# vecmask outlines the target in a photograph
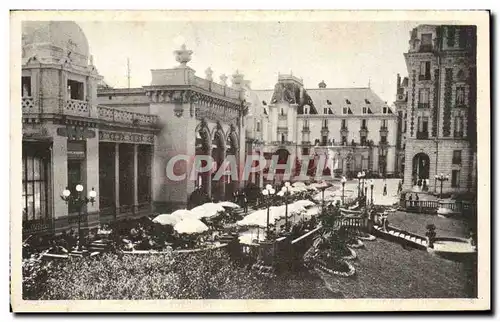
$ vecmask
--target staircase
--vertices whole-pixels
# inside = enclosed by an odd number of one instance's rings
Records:
[[[374,230],[373,233],[381,237],[390,241],[394,241],[417,249],[426,250],[428,246],[427,238],[420,236],[416,234],[404,231],[390,226],[385,230],[380,225],[373,225]]]

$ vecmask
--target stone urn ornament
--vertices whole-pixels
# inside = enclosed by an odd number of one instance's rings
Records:
[[[176,57],[176,61],[180,63],[181,67],[186,67],[188,62],[191,61],[191,57],[193,53],[193,51],[187,49],[185,44],[183,44],[179,50],[175,50],[174,53]]]

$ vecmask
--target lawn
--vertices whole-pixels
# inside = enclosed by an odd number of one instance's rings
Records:
[[[471,270],[466,264],[449,261],[420,250],[406,250],[401,245],[378,239],[371,242],[365,242],[366,248],[356,250],[359,258],[353,262],[356,269],[356,275],[352,278],[347,278],[328,277],[324,278],[330,290],[336,293],[341,293],[344,298],[461,298],[472,297],[474,293],[472,285]]]
[[[434,224],[436,228],[437,237],[468,237],[468,225],[464,220],[455,218],[446,218],[435,215],[410,213],[398,211],[389,215],[388,218],[390,225],[410,232],[425,236],[426,231],[426,226],[429,224]]]

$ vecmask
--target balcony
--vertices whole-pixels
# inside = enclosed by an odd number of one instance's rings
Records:
[[[422,74],[424,75],[419,75],[418,78],[419,81],[422,81],[431,80],[431,75],[429,74]]]
[[[431,52],[433,51],[433,47],[432,44],[421,44],[419,47],[419,52]]]
[[[138,113],[121,110],[104,106],[98,106],[98,113],[99,119],[107,121],[128,124],[139,126],[149,126],[156,125],[158,117],[155,115]]]
[[[416,134],[416,138],[419,139],[429,139],[429,132],[417,132]]]
[[[85,101],[70,99],[69,99],[64,102],[64,114],[69,115],[79,116],[90,117],[90,112],[89,103]]]
[[[417,107],[420,109],[426,109],[430,107],[430,104],[428,103],[418,103]]]
[[[35,106],[34,98],[32,97],[22,97],[22,113],[38,113],[39,111],[39,110],[38,106]]]

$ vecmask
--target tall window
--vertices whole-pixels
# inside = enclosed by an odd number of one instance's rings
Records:
[[[384,119],[382,121],[382,126],[380,127],[384,128],[387,128],[387,121],[388,120]]]
[[[343,114],[348,114],[348,109],[349,108],[345,107],[343,109]]]
[[[328,108],[326,107],[323,108],[323,113],[326,114],[328,114]]]
[[[303,149],[302,147],[302,155],[309,155],[309,149],[308,147],[304,147]]]
[[[342,144],[343,146],[347,145],[347,136],[342,136],[341,141],[342,139]]]
[[[455,45],[455,27],[451,26],[448,26],[447,29],[447,46],[450,47],[454,47]]]
[[[284,109],[282,107],[280,110],[280,113],[283,117],[284,113]]]
[[[462,153],[462,151],[460,150],[454,150],[453,153],[452,164],[456,165],[460,165],[462,162],[462,157],[461,159]]]
[[[30,97],[32,96],[31,91],[31,77],[27,76],[23,76],[22,79],[22,97]]]
[[[367,114],[367,107],[363,107],[362,112],[363,114]]]
[[[346,121],[347,120],[343,119],[341,121],[341,127],[342,129],[346,129],[347,128]]]
[[[323,128],[328,128],[328,120],[324,119],[326,120],[323,120]]]
[[[452,170],[451,186],[454,188],[458,188],[460,184],[460,170]]]
[[[367,123],[366,119],[362,119],[361,129],[366,129],[367,127]]]
[[[418,108],[429,108],[430,94],[430,89],[428,88],[423,88],[419,89],[419,97]]]
[[[260,127],[260,123],[259,120],[256,124],[256,131],[259,132],[261,131]]]
[[[327,137],[325,134],[323,137],[322,135],[322,140],[321,144],[324,146],[328,145],[327,144]]]
[[[456,107],[461,106],[465,104],[465,88],[462,86],[456,88]]]
[[[303,127],[305,128],[309,128],[309,122],[306,118],[306,120],[304,120]]]
[[[22,183],[23,189],[22,193],[23,221],[40,219],[44,219],[48,217],[48,173],[48,156],[45,152],[40,152],[35,148],[23,148],[22,167]]]
[[[83,101],[84,99],[84,84],[81,82],[76,81],[72,80],[68,80],[67,82],[68,94],[69,99],[75,100],[79,100]]]
[[[281,142],[284,143],[285,141],[285,134],[281,134]]]
[[[454,136],[457,137],[462,137],[463,135],[463,118],[460,116],[456,116],[454,120]]]
[[[310,107],[308,106],[310,105],[305,105],[304,108],[304,114],[309,114]]]
[[[430,69],[430,61],[424,61],[420,63],[419,80],[430,80],[431,76]]]
[[[427,139],[429,134],[428,133],[428,117],[418,117],[418,126],[417,139]]]

